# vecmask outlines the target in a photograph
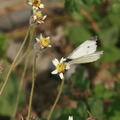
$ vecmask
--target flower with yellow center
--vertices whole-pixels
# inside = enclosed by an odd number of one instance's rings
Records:
[[[63,73],[70,68],[69,64],[66,64],[63,62],[67,60],[63,58],[61,58],[60,63],[56,58],[52,61],[53,63],[56,67],[56,69],[51,73],[54,74],[59,74],[60,78],[63,79],[64,77]]]
[[[28,3],[29,5],[33,6],[33,9],[36,10],[42,8],[44,8],[44,4],[41,4],[41,0],[29,0]]]
[[[43,16],[41,12],[42,11],[38,11],[32,15],[30,19],[30,23],[31,25],[35,25],[39,24],[44,23],[44,21],[47,16],[48,15]]]
[[[37,44],[40,48],[44,49],[43,48],[47,47],[51,47],[50,42],[50,37],[46,37],[46,38],[41,35],[43,34],[40,34],[40,39],[36,38],[37,42]]]

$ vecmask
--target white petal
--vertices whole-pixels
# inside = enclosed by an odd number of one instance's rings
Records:
[[[55,70],[51,72],[53,74],[57,74],[58,72],[59,71]]]
[[[28,2],[29,5],[32,5],[32,2]]]
[[[73,116],[69,116],[68,120],[73,120]]]
[[[70,69],[70,67],[67,63],[66,68],[66,70]]]
[[[59,75],[61,79],[64,79],[63,73],[60,73]]]
[[[45,47],[41,46],[42,49]]]
[[[36,9],[33,9],[33,14],[37,13],[36,12]],[[37,15],[36,18],[37,20]]]
[[[60,63],[62,63],[64,59],[63,56],[60,61]]]
[[[50,37],[46,37],[46,39],[50,40]]]
[[[41,24],[41,21],[36,21],[40,24]]]
[[[41,33],[40,35],[40,39],[44,38],[43,37]]]
[[[44,16],[43,16],[42,20],[46,20],[44,19],[48,16],[46,15]]]
[[[53,47],[50,45],[48,45],[48,47]]]
[[[38,8],[34,6],[33,5],[33,9],[37,10]]]
[[[44,21],[40,21],[40,24],[44,23]]]
[[[62,64],[66,59],[62,57],[60,61]]]
[[[35,21],[37,18],[37,16],[35,15],[33,17]]]
[[[40,6],[40,8],[44,8],[44,4],[40,4],[39,8]]]
[[[56,67],[58,63],[59,65],[59,61],[55,58],[56,59],[52,60],[53,63]]]
[[[36,38],[37,42],[41,41],[39,40],[41,39]]]

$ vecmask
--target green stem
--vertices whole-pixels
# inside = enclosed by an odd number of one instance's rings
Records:
[[[24,40],[21,47],[16,56],[13,62],[7,75],[5,79],[5,81],[0,91],[0,97],[7,83],[9,77],[12,71],[16,61],[18,57],[24,46],[26,42],[30,31],[31,31],[32,27],[30,26]]]
[[[35,31],[35,29],[33,28],[30,35],[30,40],[29,45],[26,51],[22,57],[20,59],[14,66],[13,69],[23,60],[28,53],[31,48],[34,35]]]
[[[36,66],[36,61],[37,55],[37,51],[35,51],[34,59],[33,70],[33,78],[31,92],[29,102],[29,106],[28,113],[27,120],[29,120],[31,111],[32,101],[34,89],[35,84],[35,80]]]
[[[18,91],[17,101],[16,101],[15,109],[14,109],[13,118],[15,117],[17,110],[18,109],[19,99],[20,98],[21,89],[23,84],[24,79],[28,65],[28,62],[29,62],[29,54],[31,49],[32,41],[33,41],[33,37],[34,37],[34,29],[33,30],[31,30],[31,34],[30,34],[30,42],[27,50],[26,53],[23,55],[24,57],[21,58],[24,58],[25,57],[24,55],[27,54],[27,56],[25,61],[25,66],[22,74],[22,77],[21,77],[21,82],[20,82],[19,91]],[[16,65],[14,65],[15,68],[17,66],[17,64],[19,64],[20,63],[20,60],[23,61],[20,59],[19,62],[16,63]],[[27,53],[28,53],[28,54]]]
[[[51,110],[47,119],[48,120],[50,120],[50,118],[57,103],[59,99],[62,92],[62,90],[64,83],[64,78],[61,83],[61,86],[58,94],[53,106]]]

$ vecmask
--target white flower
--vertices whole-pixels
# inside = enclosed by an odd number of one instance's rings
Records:
[[[35,25],[44,23],[44,21],[47,16],[48,15],[43,16],[41,12],[42,11],[38,11],[34,13],[30,18],[30,24],[34,26]]]
[[[73,116],[69,116],[68,120],[73,120]]]
[[[63,62],[67,60],[63,58],[61,58],[60,63],[56,58],[52,61],[53,63],[56,67],[56,69],[51,73],[54,74],[59,74],[60,78],[63,79],[64,77],[63,73],[70,68],[69,64],[66,64]]]
[[[38,10],[36,9],[44,8],[44,4],[41,4],[41,0],[29,0],[28,3],[29,5],[33,6],[33,9]]]
[[[36,38],[37,42],[36,44],[38,48],[39,47],[42,49],[46,47],[51,47],[50,42],[50,37],[46,37],[46,38],[41,35],[43,34],[40,34],[40,38]]]
[[[99,59],[100,57],[103,53],[103,51],[96,52],[97,44],[96,46],[97,37],[95,36],[86,41],[75,49],[67,58],[68,59],[63,59],[63,57],[60,61],[60,62],[56,59],[53,60],[53,64],[57,67],[56,68],[52,73],[53,74],[57,74],[57,72],[62,80],[64,78],[63,73],[70,68],[71,65],[76,64],[88,63],[93,62]]]

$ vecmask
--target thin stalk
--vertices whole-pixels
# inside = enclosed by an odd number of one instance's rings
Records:
[[[33,28],[30,35],[30,41],[27,49],[23,56],[22,56],[18,62],[14,65],[13,69],[23,60],[28,53],[31,48],[34,35],[35,31],[35,29]]]
[[[5,81],[0,91],[0,97],[6,85],[10,75],[12,71],[16,61],[18,57],[24,46],[26,42],[30,31],[31,31],[32,27],[30,26],[24,40],[21,47],[16,56],[11,66],[7,75],[5,79]]]
[[[22,58],[25,57],[24,55],[27,54],[26,61],[25,60],[25,65],[22,75],[20,84],[18,94],[16,103],[13,115],[13,119],[15,117],[18,107],[19,101],[21,90],[23,83],[26,72],[29,60],[29,55],[31,48],[33,40],[35,29],[34,28],[31,30],[30,39],[29,45],[26,52],[25,53]],[[14,65],[14,67],[18,66],[16,65],[20,63],[20,60],[22,61],[22,59],[21,59]]]
[[[53,106],[51,110],[47,119],[48,120],[50,120],[51,114],[52,116],[53,110],[54,110],[57,103],[59,99],[62,92],[63,87],[64,83],[64,78],[61,83],[61,86],[58,94]]]
[[[23,83],[26,72],[28,65],[29,59],[29,55],[27,55],[24,68],[21,79],[19,88],[18,93],[17,99],[14,111],[13,115],[13,119],[15,117],[18,107],[20,95]]]
[[[33,73],[33,78],[31,92],[29,102],[29,106],[28,113],[27,120],[29,120],[31,111],[32,101],[34,89],[35,84],[35,80],[36,66],[36,61],[37,55],[37,51],[35,51],[34,60],[33,69],[33,71],[32,75]]]

